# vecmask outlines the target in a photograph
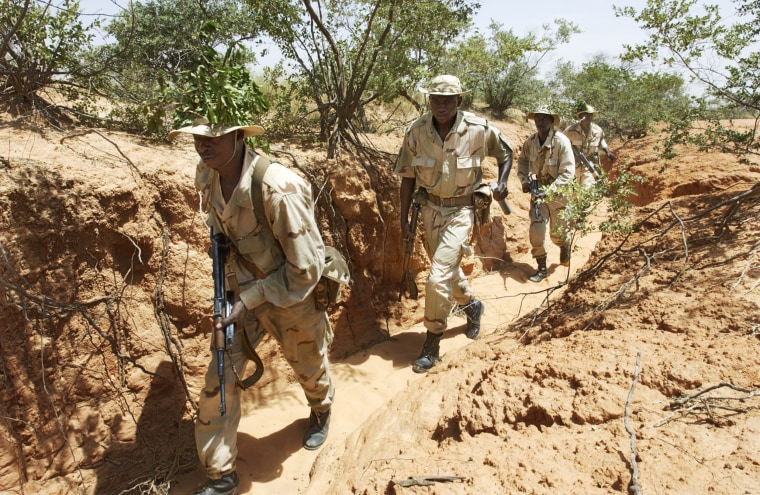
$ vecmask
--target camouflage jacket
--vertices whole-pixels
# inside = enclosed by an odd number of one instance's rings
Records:
[[[564,134],[570,139],[572,145],[583,153],[586,158],[600,171],[601,168],[598,151],[599,148],[606,149],[607,145],[604,136],[603,130],[597,125],[592,122],[588,134],[584,133],[580,121],[565,128]],[[580,163],[576,163],[576,177],[579,183],[586,185],[594,184],[594,178],[590,171]]]
[[[258,156],[253,150],[247,148],[240,180],[229,201],[225,203],[221,190],[218,174],[200,161],[196,169],[195,186],[201,193],[203,211],[207,213],[207,224],[216,232],[223,232],[232,243],[229,268],[235,272],[242,301],[249,310],[267,302],[279,307],[286,307],[303,300],[311,294],[322,273],[325,256],[324,244],[315,221],[311,189],[301,177],[278,163],[272,163],[262,186],[262,197],[266,216],[272,227],[268,229],[258,223],[251,201],[251,178]]]
[[[581,121],[569,126],[565,129],[564,133],[570,140],[572,145],[576,147],[591,161],[598,163],[598,148],[606,149],[607,145],[604,132],[600,126],[592,122],[588,134],[584,132],[581,126]]]
[[[551,129],[544,143],[540,145],[538,133],[534,133],[523,144],[517,165],[519,180],[524,184],[529,183],[529,175],[535,175],[542,186],[550,186],[550,190],[555,190],[560,186],[567,184],[575,178],[575,160],[569,139],[559,131]]]
[[[427,113],[415,121],[407,132],[397,159],[395,172],[404,178],[416,178],[418,187],[423,187],[430,193],[443,198],[466,196],[471,195],[482,181],[482,167],[484,159],[488,156],[495,158],[498,164],[504,163],[512,155],[512,146],[503,134],[484,119],[468,112],[458,111],[454,125],[443,142],[433,124],[432,113]]]

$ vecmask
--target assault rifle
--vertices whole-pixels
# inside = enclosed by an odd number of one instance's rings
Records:
[[[224,362],[224,357],[229,347],[233,344],[234,332],[234,323],[230,323],[223,329],[216,329],[216,322],[227,317],[231,312],[234,301],[234,292],[225,288],[225,278],[224,269],[229,249],[228,241],[223,233],[213,234],[213,227],[211,231],[212,253],[212,269],[214,284],[214,305],[212,321],[214,336],[214,343],[217,359],[217,370],[220,388],[220,400],[219,411],[221,416],[226,415],[226,400]],[[254,363],[255,369],[251,376],[243,380],[238,379],[236,385],[244,390],[256,383],[263,375],[264,369],[263,364],[255,349],[261,338],[261,333],[254,343],[250,341],[248,333],[243,331],[243,353]]]
[[[540,205],[543,201],[545,194],[539,190],[539,184],[536,176],[532,175],[530,179],[530,184],[531,204],[534,210],[534,217],[536,220],[541,219]]]
[[[412,299],[417,299],[418,295],[418,290],[414,276],[412,265],[412,260],[416,227],[420,205],[416,200],[412,200],[412,212],[410,226],[411,236],[405,241],[406,243],[402,265],[402,273],[400,289],[398,301],[401,301],[405,290],[408,290],[409,294]]]
[[[217,367],[220,389],[220,400],[219,411],[222,417],[226,414],[226,404],[224,358],[227,348],[233,344],[234,324],[231,323],[221,330],[216,328],[217,321],[225,318],[231,311],[233,303],[233,291],[225,291],[225,278],[224,269],[228,250],[227,239],[223,233],[213,234],[213,227],[211,231],[212,253],[213,262],[212,267],[214,286],[214,301],[212,322],[214,335],[214,343],[217,359]]]
[[[597,180],[601,177],[595,166],[589,161],[585,155],[577,146],[573,145],[573,149],[583,165],[589,170],[595,180]]]

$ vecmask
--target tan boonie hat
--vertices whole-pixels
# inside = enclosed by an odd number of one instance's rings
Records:
[[[264,133],[264,128],[258,125],[238,126],[234,126],[222,124],[210,124],[208,120],[204,116],[194,120],[190,126],[183,127],[179,129],[173,130],[168,134],[168,140],[172,140],[181,133],[210,137],[218,137],[240,129],[244,130],[245,137],[257,136]]]
[[[452,75],[439,75],[431,80],[427,88],[420,88],[420,91],[428,95],[440,95],[445,96],[470,94],[471,90],[464,91],[461,86],[460,80],[456,77]]]
[[[544,114],[549,115],[553,117],[553,125],[560,125],[560,118],[559,114],[552,112],[547,105],[543,104],[544,105],[539,105],[536,109],[528,113],[525,120],[533,120],[536,114]]]
[[[594,114],[598,113],[593,107],[587,104],[582,104],[584,105],[580,106],[581,110],[578,111],[574,114],[576,118],[580,118],[582,114]]]

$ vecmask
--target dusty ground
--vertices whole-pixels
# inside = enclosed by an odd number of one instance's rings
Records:
[[[467,265],[477,295],[486,302],[483,337],[475,343],[462,336],[464,320],[457,314],[443,343],[444,363],[424,377],[409,369],[424,339],[419,302],[396,300],[399,261],[397,183],[384,160],[328,162],[320,149],[303,149],[293,143],[273,143],[273,155],[310,178],[321,189],[319,217],[327,239],[350,255],[355,281],[332,316],[336,337],[331,351],[338,392],[330,438],[320,452],[299,449],[307,411],[299,389],[275,346],[267,340],[260,349],[268,367],[264,378],[247,397],[239,436],[241,493],[294,494],[557,494],[626,493],[634,479],[643,493],[692,494],[760,494],[760,324],[758,314],[760,284],[758,195],[750,190],[760,178],[758,165],[740,165],[732,156],[687,151],[669,164],[656,160],[654,137],[612,146],[620,160],[649,181],[637,189],[636,227],[628,238],[594,234],[580,240],[569,271],[557,264],[557,249],[550,250],[551,278],[540,284],[525,282],[533,267],[527,240],[527,195],[520,194],[514,173],[510,185],[513,214],[505,217],[493,206],[494,222],[480,233],[479,249]],[[50,494],[187,493],[202,479],[192,444],[193,405],[207,361],[211,285],[207,241],[191,182],[196,157],[188,141],[162,146],[117,133],[35,131],[6,119],[0,132],[0,393],[0,493]],[[531,132],[520,123],[497,123],[517,145]],[[374,137],[377,147],[392,153],[400,143],[398,134]],[[419,286],[425,273],[425,256],[417,256]]]

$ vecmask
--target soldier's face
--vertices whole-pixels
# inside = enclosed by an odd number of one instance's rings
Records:
[[[589,124],[587,123],[591,123],[593,119],[593,114],[591,113],[585,113],[581,115],[582,119],[583,122]]]
[[[435,120],[439,123],[448,123],[454,120],[460,100],[459,95],[430,95],[429,100],[430,109]]]
[[[208,167],[215,170],[226,164],[235,151],[237,133],[233,132],[221,136],[215,137],[199,136],[195,134],[194,139],[195,148],[199,156]]]
[[[553,116],[546,114],[535,114],[534,119],[535,127],[539,133],[546,133],[550,130],[553,123]]]

